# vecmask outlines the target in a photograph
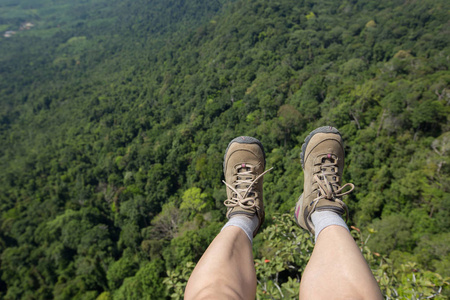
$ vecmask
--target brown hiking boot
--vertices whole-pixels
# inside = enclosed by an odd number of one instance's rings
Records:
[[[336,128],[328,126],[318,128],[310,133],[306,138],[302,146],[301,161],[304,172],[304,190],[296,205],[295,212],[295,218],[298,224],[303,228],[314,234],[315,230],[314,226],[311,220],[311,216],[314,211],[333,211],[342,216],[345,212],[348,219],[348,208],[341,198],[345,195],[353,191],[355,185],[348,183],[341,187],[341,178],[344,166],[344,149],[342,137]],[[343,193],[345,187],[351,188]]]
[[[260,141],[252,137],[242,136],[234,139],[230,142],[226,150],[224,158],[224,171],[225,181],[223,181],[227,187],[227,200],[223,201],[227,209],[227,219],[235,215],[240,214],[245,215],[251,218],[256,214],[259,220],[259,224],[253,234],[255,236],[264,220],[263,191],[263,175],[270,170],[264,172],[265,164],[265,155],[263,147]]]

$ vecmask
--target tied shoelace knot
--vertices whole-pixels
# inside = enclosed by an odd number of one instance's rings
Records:
[[[231,198],[224,201],[224,205],[227,207],[235,207],[239,206],[244,209],[251,209],[255,207],[256,203],[255,198],[256,194],[253,190],[254,185],[256,184],[258,179],[274,168],[270,168],[259,175],[255,177],[255,174],[253,174],[252,167],[244,164],[242,167],[238,169],[237,174],[235,174],[236,179],[232,185],[223,180],[222,181],[228,188],[232,190],[234,194]]]
[[[324,199],[336,202],[342,205],[345,210],[346,214],[346,218],[348,218],[348,208],[346,204],[339,198],[350,193],[354,190],[355,186],[351,183],[347,183],[341,187],[339,186],[338,171],[338,158],[336,157],[333,158],[329,153],[326,158],[322,158],[322,162],[319,171],[315,173],[313,177],[318,186],[318,196],[309,205],[314,207],[311,209],[310,214],[314,212],[319,200]],[[350,187],[350,189],[346,191],[343,190],[348,187]]]

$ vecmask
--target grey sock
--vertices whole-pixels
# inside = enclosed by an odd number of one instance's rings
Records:
[[[249,239],[252,244],[253,238],[253,233],[256,228],[257,228],[259,221],[257,216],[255,215],[251,218],[241,214],[238,215],[234,216],[231,218],[229,220],[224,226],[221,231],[227,227],[232,226],[236,226],[240,228],[245,232]]]
[[[331,211],[315,211],[311,216],[312,223],[314,224],[315,228],[315,238],[316,242],[321,231],[325,228],[331,225],[337,225],[343,227],[349,231],[348,227],[342,217],[336,213]]]

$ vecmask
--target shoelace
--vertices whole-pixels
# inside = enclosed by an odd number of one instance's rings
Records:
[[[319,200],[324,199],[334,201],[340,204],[344,207],[346,214],[346,218],[348,218],[348,206],[339,198],[350,193],[354,190],[355,186],[351,183],[347,183],[341,187],[338,185],[337,178],[338,167],[337,164],[337,158],[332,162],[327,163],[323,162],[321,166],[321,177],[316,173],[313,177],[315,181],[318,185],[319,192],[319,196],[312,201],[313,207],[310,211],[310,215],[314,212]],[[332,176],[333,182],[328,180],[327,176]],[[344,192],[343,191],[346,187],[350,187],[350,189]]]
[[[246,188],[235,188],[223,180],[223,183],[235,193],[238,197],[233,197],[224,201],[224,205],[227,207],[234,207],[239,206],[244,209],[250,209],[256,206],[256,202],[254,196],[249,196],[253,186],[257,181],[260,178],[268,172],[274,168],[270,168],[259,175],[255,179],[241,179],[243,178],[248,178],[248,177],[252,178],[254,176],[251,171],[244,171],[238,172],[238,178],[242,178],[235,181],[235,186],[249,186]]]

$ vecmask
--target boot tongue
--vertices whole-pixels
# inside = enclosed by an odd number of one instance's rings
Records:
[[[251,171],[251,167],[247,165],[244,163],[243,163],[238,167],[237,168],[237,180],[244,180],[251,181],[253,178],[254,177],[250,174],[242,174],[242,172],[247,172]],[[249,183],[239,183],[241,184],[236,184],[235,187],[237,189],[247,189],[249,185]]]
[[[333,199],[334,193],[336,188],[340,188],[337,186],[336,178],[337,174],[336,170],[337,166],[336,165],[336,161],[335,156],[334,158],[332,154],[326,154],[326,156],[322,157],[322,163],[325,164],[329,164],[326,166],[321,166],[322,170],[321,174],[323,178],[323,183],[326,187],[325,194],[326,199],[330,200]],[[334,169],[333,171],[331,170]]]
[[[323,161],[327,161],[331,163],[334,163],[335,161],[335,159],[332,154],[327,154],[324,158],[323,156]]]

